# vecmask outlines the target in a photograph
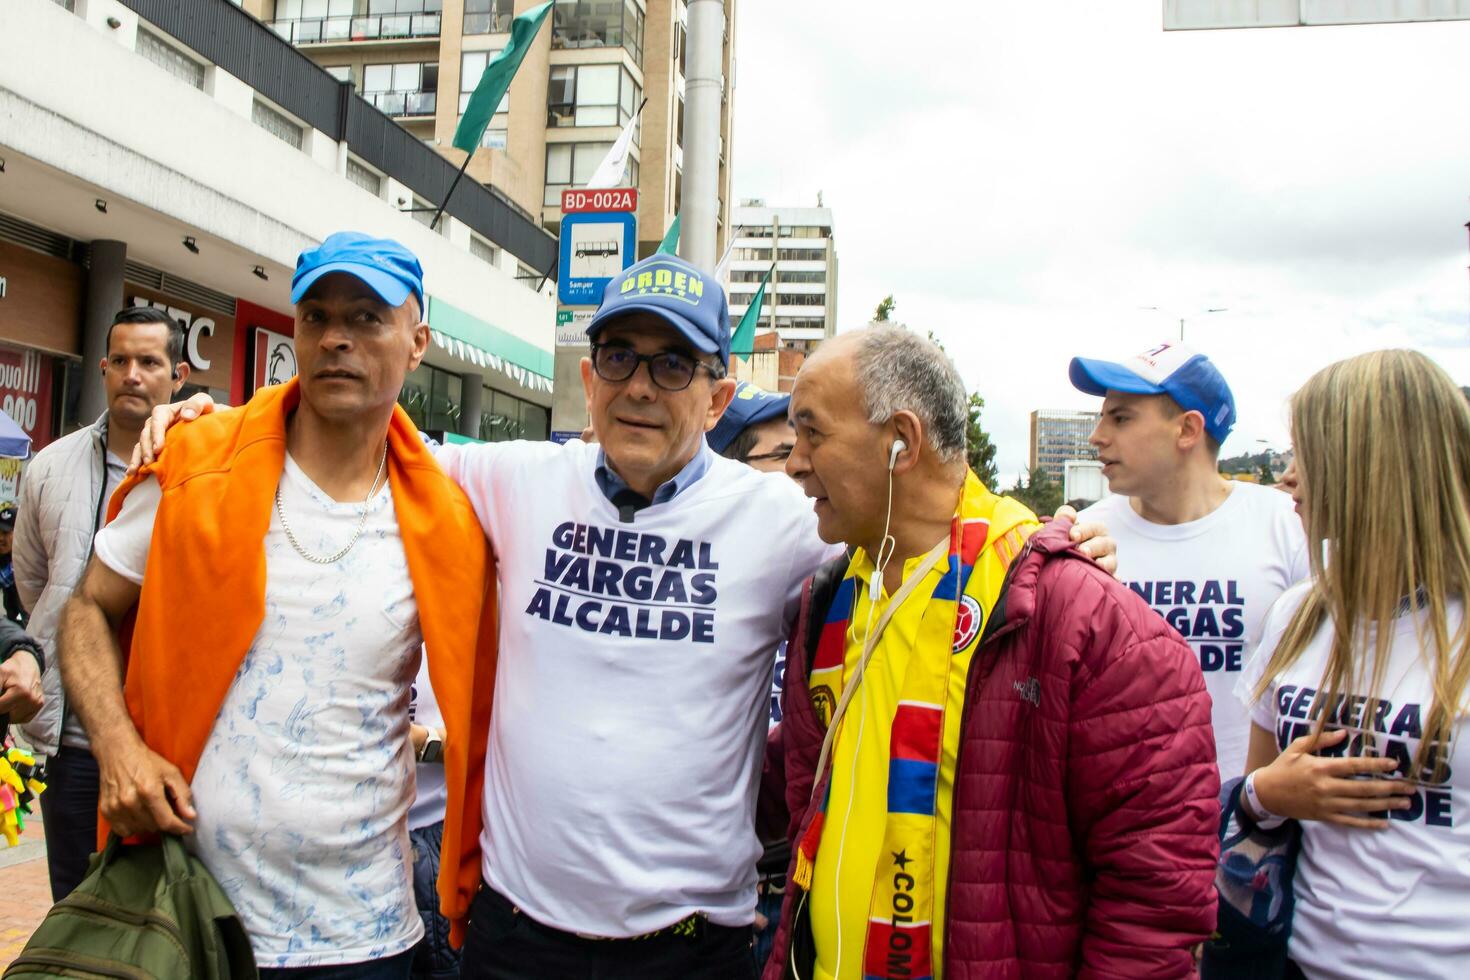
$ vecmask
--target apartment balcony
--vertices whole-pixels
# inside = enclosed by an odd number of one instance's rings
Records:
[[[308,18],[273,21],[270,26],[283,39],[294,45],[331,44],[350,44],[354,42],[438,38],[441,32],[441,16],[438,12],[371,16],[348,16],[321,18]]]
[[[386,115],[396,118],[431,117],[435,115],[437,100],[437,91],[425,92],[370,92],[362,93],[362,97]]]

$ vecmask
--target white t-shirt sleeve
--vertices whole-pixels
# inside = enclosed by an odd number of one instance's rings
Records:
[[[105,566],[140,587],[143,582],[153,529],[161,499],[161,489],[156,479],[151,477],[135,487],[125,499],[117,517],[98,532],[94,544],[94,553]]]
[[[1276,721],[1275,698],[1276,683],[1274,679],[1258,699],[1255,695],[1256,689],[1295,612],[1303,600],[1309,588],[1307,584],[1300,584],[1283,593],[1273,604],[1266,617],[1260,642],[1241,672],[1234,689],[1235,696],[1246,708],[1253,724],[1270,731],[1274,730]]]

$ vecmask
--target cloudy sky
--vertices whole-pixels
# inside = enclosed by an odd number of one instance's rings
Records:
[[[1287,445],[1283,400],[1316,369],[1345,355],[1388,346],[1413,346],[1433,356],[1462,384],[1470,384],[1470,108],[1470,23],[1169,33],[1161,31],[1161,0],[1026,2],[946,0],[906,5],[859,0],[739,0],[734,193],[776,204],[814,204],[818,190],[835,213],[841,327],[861,326],[884,294],[896,295],[896,319],[941,337],[971,387],[984,395],[1003,480],[1024,469],[1031,409],[1096,407],[1065,380],[1073,354],[1121,357],[1178,335],[1178,319],[1213,306],[1229,310],[1188,320],[1187,342],[1214,357],[1235,391],[1241,417],[1225,455]]]

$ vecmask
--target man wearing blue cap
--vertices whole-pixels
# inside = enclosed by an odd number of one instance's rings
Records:
[[[795,444],[795,431],[788,417],[791,395],[784,393],[770,393],[749,382],[739,381],[731,404],[707,437],[709,444],[717,453],[765,472],[782,472]]]
[[[1089,440],[1097,448],[1112,495],[1084,511],[1079,519],[1105,523],[1119,543],[1119,575],[1190,642],[1198,657],[1213,704],[1212,719],[1222,780],[1243,772],[1250,718],[1232,693],[1244,662],[1255,649],[1266,613],[1279,594],[1308,574],[1304,533],[1287,494],[1257,485],[1226,480],[1218,471],[1219,450],[1235,422],[1235,402],[1223,376],[1208,358],[1181,345],[1165,342],[1121,363],[1075,357],[1070,364],[1070,381],[1081,391],[1104,398],[1102,416]]]
[[[396,243],[348,231],[301,254],[293,282],[298,378],[260,390],[244,407],[211,415],[170,439],[170,451],[119,487],[84,578],[62,616],[63,681],[99,760],[101,816],[120,837],[161,832],[183,835],[229,896],[245,927],[263,977],[406,978],[423,926],[414,901],[406,816],[415,791],[408,705],[422,646],[426,649],[444,729],[447,800],[440,888],[446,914],[460,929],[479,876],[480,799],[494,670],[494,591],[487,590],[488,550],[470,503],[437,466],[395,399],[427,348],[421,269],[413,253]],[[126,659],[116,634],[131,610],[136,616]],[[454,561],[443,561],[445,541],[454,541]]]
[[[442,447],[437,458],[466,489],[494,543],[503,595],[500,666],[485,797],[484,888],[475,902],[462,968],[464,977],[628,976],[649,977],[750,977],[757,843],[753,819],[774,651],[799,600],[801,582],[826,556],[809,507],[792,481],[719,457],[705,441],[737,393],[726,375],[730,330],[725,295],[714,277],[674,256],[655,255],[613,279],[587,331],[593,344],[581,371],[596,445],[529,443]]]

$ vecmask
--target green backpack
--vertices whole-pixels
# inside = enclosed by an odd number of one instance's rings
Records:
[[[19,956],[3,973],[4,980],[41,980],[45,978],[119,978],[123,980],[252,980],[258,975],[248,937],[229,899],[201,862],[188,853],[180,837],[162,834],[160,843],[126,846],[113,834],[101,854],[93,854],[87,877],[72,893],[54,905]]]

